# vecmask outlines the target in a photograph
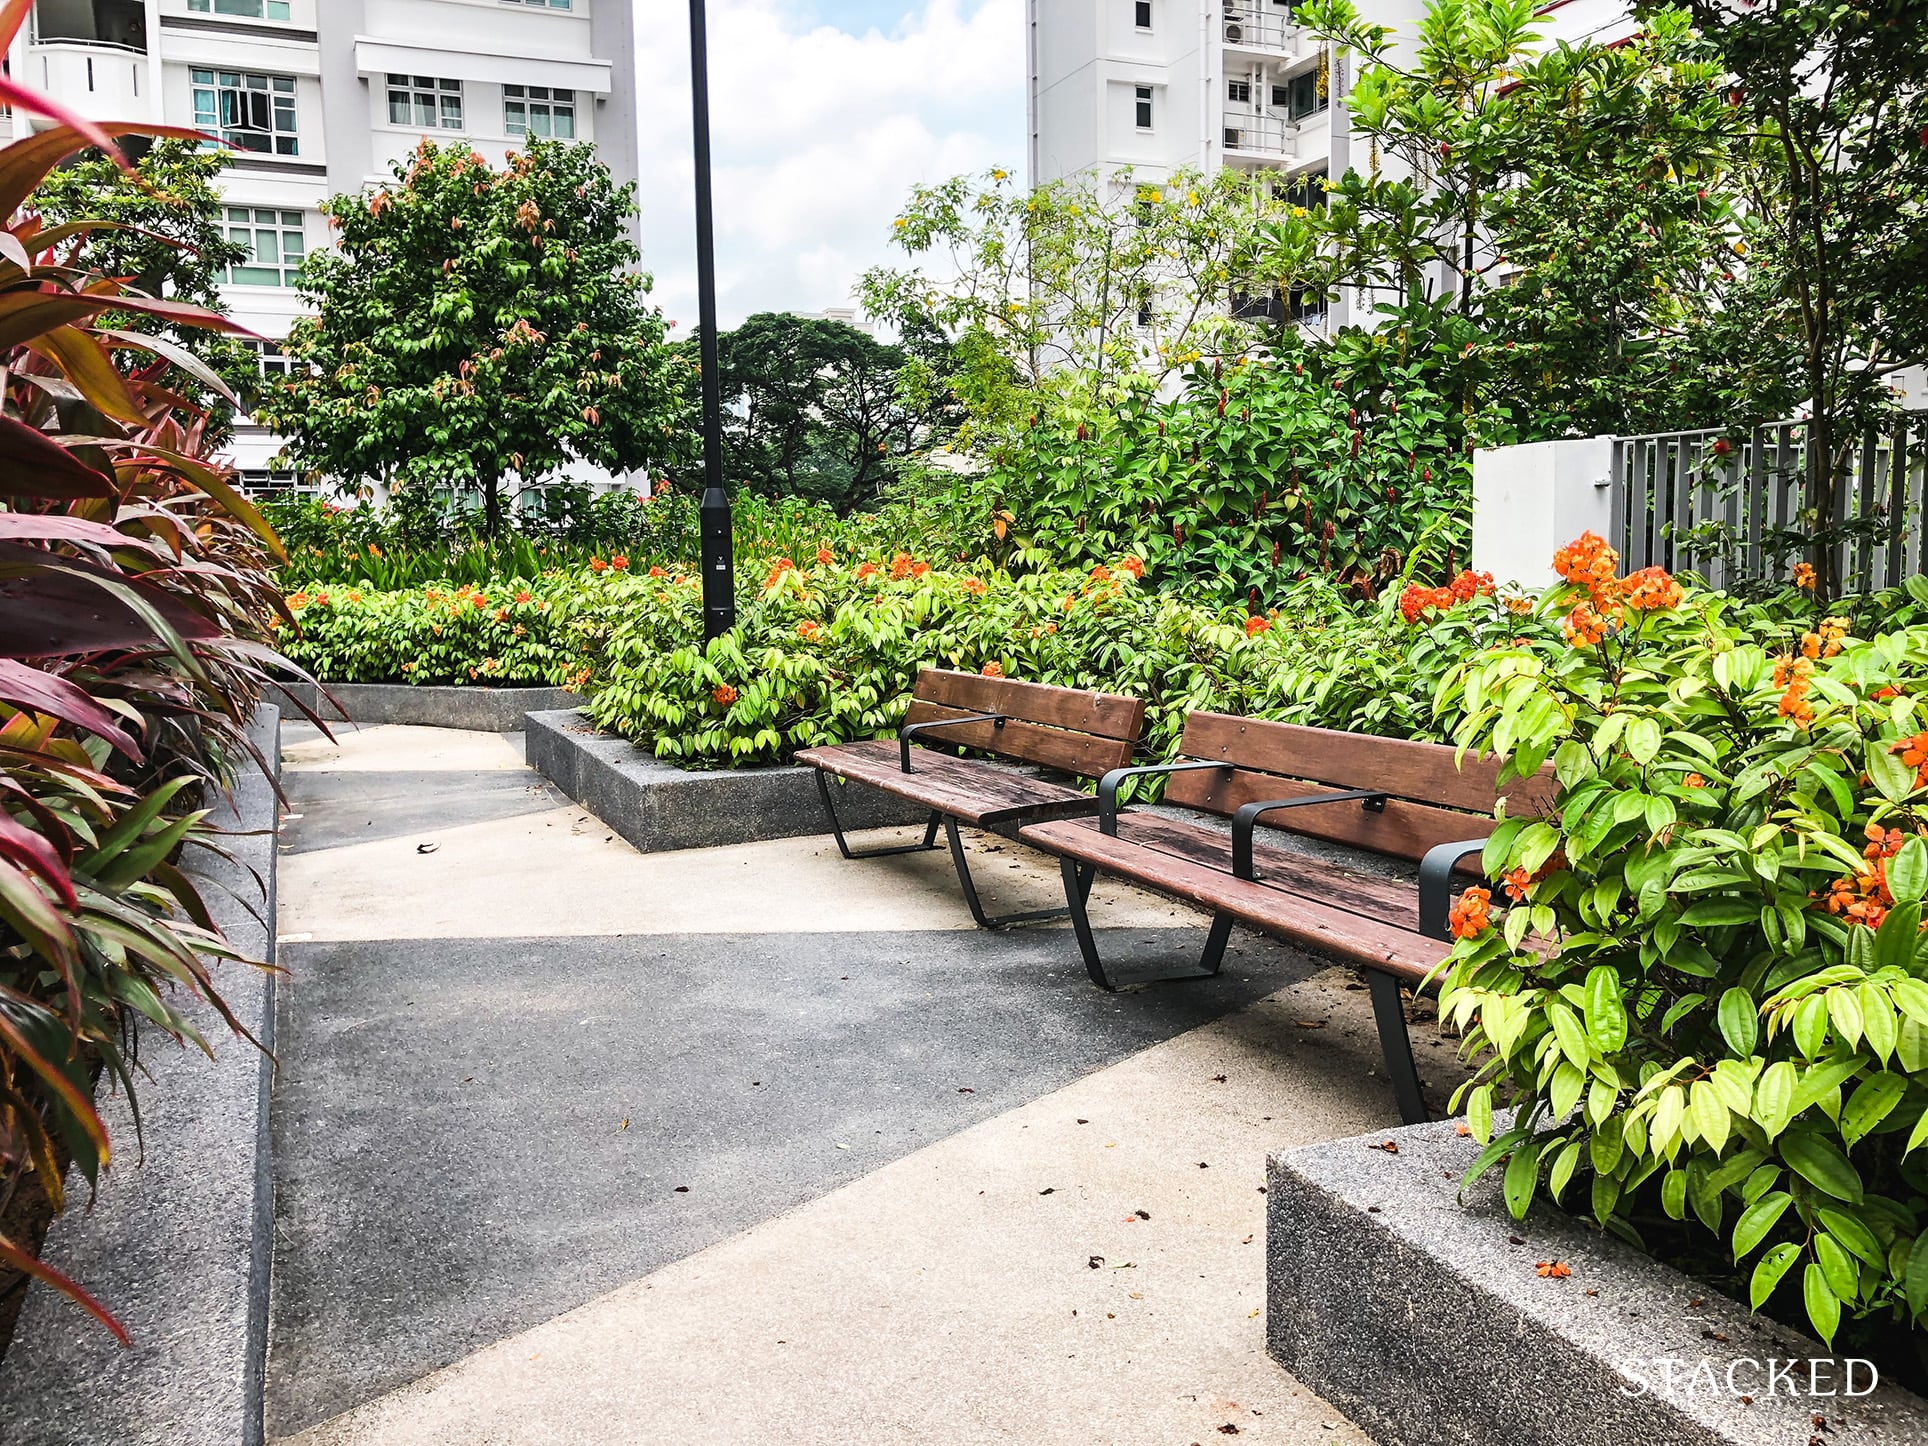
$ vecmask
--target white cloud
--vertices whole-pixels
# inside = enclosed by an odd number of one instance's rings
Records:
[[[725,328],[762,309],[812,311],[851,304],[854,284],[865,267],[889,259],[890,223],[913,185],[999,164],[1022,171],[1025,118],[1024,16],[1021,0],[903,0],[908,14],[889,34],[873,27],[861,33],[806,21],[799,0],[711,0],[709,50],[720,320]],[[656,298],[684,329],[696,321],[687,34],[682,5],[654,0],[640,44],[638,88],[643,112],[640,198],[646,266],[656,274]]]

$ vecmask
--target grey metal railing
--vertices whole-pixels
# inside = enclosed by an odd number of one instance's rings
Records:
[[[1610,500],[1617,536],[1611,539],[1628,571],[1651,565],[1702,574],[1713,587],[1784,577],[1807,552],[1807,538],[1817,532],[1832,534],[1833,570],[1843,591],[1868,591],[1896,585],[1910,576],[1928,573],[1928,529],[1924,529],[1924,477],[1928,472],[1928,412],[1901,413],[1889,423],[1833,441],[1838,477],[1831,518],[1816,518],[1809,500],[1808,424],[1799,420],[1765,424],[1741,431],[1701,430],[1620,437],[1614,440]]]

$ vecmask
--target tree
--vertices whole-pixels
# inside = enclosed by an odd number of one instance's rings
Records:
[[[125,279],[128,293],[182,302],[216,314],[227,313],[219,289],[227,268],[249,259],[249,250],[228,238],[215,179],[227,163],[228,155],[179,138],[161,138],[144,147],[144,137],[125,146],[133,156],[131,171],[97,149],[83,152],[49,174],[24,206],[50,227],[86,220],[108,223],[88,232],[71,261],[81,271]],[[138,313],[120,312],[103,319],[103,327],[161,337],[201,359],[244,401],[257,392],[260,372],[251,351],[234,337]],[[185,369],[171,368],[166,383],[207,415],[210,440],[218,442],[232,422],[233,405]]]
[[[1725,100],[1748,123],[1763,182],[1753,201],[1759,224],[1751,265],[1763,274],[1794,321],[1808,409],[1808,525],[1823,593],[1832,591],[1837,493],[1860,428],[1891,406],[1882,378],[1928,357],[1928,9],[1915,0],[1867,0],[1852,6],[1800,0],[1754,0],[1739,8],[1723,0],[1684,0],[1683,8],[1714,49],[1726,73]],[[1661,7],[1639,0],[1636,13],[1649,17]]]
[[[898,383],[909,362],[905,352],[843,322],[784,313],[758,313],[717,339],[725,424],[725,470],[730,479],[766,496],[796,495],[827,502],[846,510],[869,501],[924,434],[940,406],[935,400],[915,401]],[[684,345],[695,356],[697,339]]]
[[[535,140],[498,171],[464,145],[437,146],[425,140],[395,171],[395,183],[366,194],[336,197],[324,208],[338,234],[336,248],[311,255],[301,275],[301,294],[320,314],[296,323],[286,346],[305,367],[271,392],[257,413],[290,440],[287,455],[301,468],[352,481],[385,480],[395,487],[476,489],[481,494],[486,531],[500,529],[502,479],[541,480],[576,459],[618,471],[669,463],[688,445],[683,360],[667,345],[661,312],[644,301],[650,285],[630,233],[635,188],[616,186],[590,146]]]

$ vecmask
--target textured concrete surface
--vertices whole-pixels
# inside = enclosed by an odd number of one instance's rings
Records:
[[[1384,1446],[1478,1446],[1501,1440],[1560,1446],[1776,1446],[1807,1442],[1824,1425],[1829,1443],[1928,1444],[1928,1403],[1887,1384],[1864,1398],[1842,1396],[1843,1367],[1823,1372],[1820,1397],[1792,1394],[1784,1380],[1769,1393],[1764,1361],[1799,1358],[1801,1390],[1812,1384],[1807,1360],[1826,1355],[1819,1345],[1568,1216],[1541,1207],[1515,1223],[1498,1198],[1499,1171],[1491,1171],[1456,1204],[1459,1183],[1479,1148],[1449,1121],[1306,1146],[1270,1157],[1268,1210],[1268,1346],[1277,1361],[1352,1416]],[[1571,1268],[1567,1278],[1541,1278],[1536,1263],[1557,1260]]]
[[[806,835],[828,835],[828,824],[812,769],[796,766],[705,772],[676,768],[623,739],[600,735],[574,710],[530,714],[525,734],[528,763],[642,852],[707,848]],[[927,813],[889,795],[855,785],[836,791],[837,805],[846,831],[924,820]]]
[[[49,1263],[81,1281],[117,1316],[134,1340],[124,1351],[90,1318],[43,1286],[31,1286],[14,1342],[0,1371],[0,1438],[9,1446],[243,1446],[261,1439],[270,1226],[267,1115],[270,1061],[257,1047],[233,1035],[211,1009],[201,1009],[198,1024],[215,1057],[175,1045],[152,1029],[141,1032],[140,1143],[124,1094],[104,1101],[102,1110],[117,1151],[91,1211],[84,1209],[88,1186],[76,1173],[66,1184],[75,1208],[54,1223],[43,1252]],[[273,961],[276,801],[268,777],[254,771],[238,781],[231,808],[213,822],[235,834],[225,844],[233,859],[197,848],[184,861],[230,941],[253,960]],[[223,998],[265,1047],[273,1048],[273,977],[243,962],[215,962],[210,966]],[[266,758],[275,758],[275,713],[268,707],[251,729]]]
[[[282,1074],[277,1094],[277,1270],[270,1363],[271,1436],[317,1442],[1199,1442],[1231,1432],[1265,1442],[1366,1440],[1263,1354],[1263,1159],[1267,1149],[1393,1120],[1365,994],[1348,975],[1244,934],[1219,981],[1151,984],[1109,996],[1086,985],[1068,928],[973,931],[943,853],[846,863],[825,836],[642,855],[582,808],[506,801],[534,780],[450,733],[409,771],[412,731],[374,728],[329,743],[290,729],[288,786],[298,799],[283,874]],[[1146,960],[1194,954],[1203,921],[1163,899],[1102,885],[1095,901],[1108,946]],[[1005,839],[970,834],[975,870],[994,909],[1055,903],[1056,864]],[[1447,1086],[1451,1051],[1434,1039],[1421,1055]],[[350,775],[397,802],[378,822]]]
[[[304,704],[327,722],[340,718],[366,724],[402,724],[487,732],[511,732],[521,730],[527,712],[575,708],[584,700],[567,689],[549,687],[503,688],[464,686],[388,684],[327,684],[327,697],[309,683],[290,682],[283,685],[291,700],[284,712],[301,717],[297,703]]]
[[[1375,1093],[1354,1087],[1372,1053],[1370,1022],[1339,1010],[1324,977],[1164,1043],[878,1169],[836,1191],[295,1438],[303,1446],[484,1446],[529,1443],[973,1443],[1184,1443],[1217,1441],[1228,1425],[1243,1442],[1368,1446],[1368,1439],[1263,1356],[1261,1159],[1268,1145],[1360,1126],[1382,1114]],[[1333,1018],[1329,1030],[1304,1030],[1307,1019]]]

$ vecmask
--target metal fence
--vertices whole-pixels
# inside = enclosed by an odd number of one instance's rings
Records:
[[[1928,571],[1928,529],[1924,529],[1924,478],[1928,473],[1928,410],[1902,414],[1884,427],[1834,439],[1841,468],[1831,518],[1815,518],[1809,500],[1808,424],[1800,420],[1761,425],[1743,433],[1707,430],[1616,437],[1613,448],[1611,507],[1618,535],[1613,540],[1629,570],[1652,565],[1700,574],[1714,587],[1729,587],[1747,580],[1782,578],[1807,551],[1806,538],[1815,531],[1833,535],[1834,573],[1845,591],[1882,589]]]

